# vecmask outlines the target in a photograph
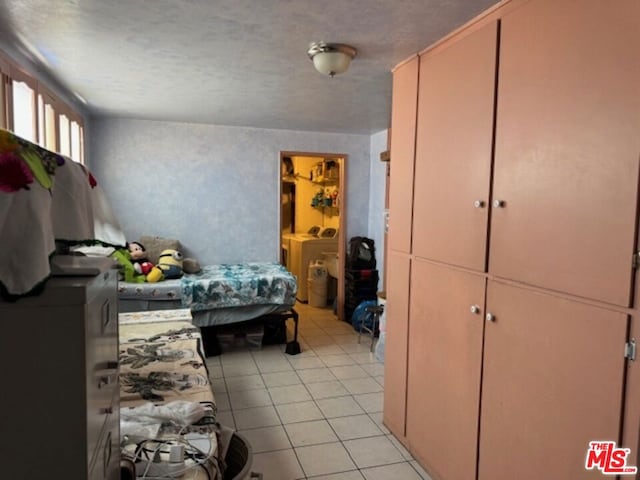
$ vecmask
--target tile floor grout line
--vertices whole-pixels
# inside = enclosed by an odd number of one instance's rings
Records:
[[[336,320],[324,318],[318,320],[304,316],[307,312],[300,312],[300,340],[305,346],[304,351],[311,353],[306,357],[287,356],[281,347],[278,354],[274,354],[273,358],[277,360],[283,355],[290,369],[270,371],[267,365],[269,361],[260,362],[258,351],[250,351],[249,370],[256,369],[256,373],[243,373],[243,367],[227,365],[226,371],[235,373],[230,378],[225,375],[225,362],[218,361],[229,401],[228,412],[232,415],[233,422],[237,425],[237,416],[243,410],[261,407],[233,408],[228,379],[236,376],[257,375],[263,385],[259,390],[265,392],[271,404],[263,407],[271,407],[275,413],[275,418],[279,422],[277,425],[252,427],[244,430],[254,430],[278,427],[283,430],[291,448],[268,450],[259,453],[269,453],[291,450],[303,476],[295,477],[297,480],[310,479],[348,472],[358,472],[361,478],[366,478],[362,470],[396,464],[407,463],[420,479],[422,475],[414,465],[415,460],[407,450],[408,458],[389,437],[393,436],[379,418],[383,412],[377,411],[375,394],[383,394],[384,386],[376,377],[384,381],[383,374],[375,366],[379,363],[367,360],[366,353],[370,354],[369,349],[355,348],[349,343],[335,343],[346,338],[347,332],[345,328],[332,329],[328,322]],[[285,424],[283,417],[277,407],[281,405],[292,405],[309,402],[319,411],[321,416],[318,420],[326,423],[336,440],[304,445],[294,446],[293,438],[286,426],[315,421],[317,420],[303,420]],[[303,467],[297,451],[301,448],[328,444],[339,444],[355,468],[331,473],[309,476]],[[323,400],[330,400],[348,397],[361,411],[357,416],[365,416],[380,433],[345,439],[340,438],[335,426],[337,420],[351,417],[357,414],[340,415],[335,417],[328,417],[320,407]],[[351,453],[346,447],[345,442],[370,439],[373,438],[383,438],[393,445],[393,450],[400,455],[401,460],[360,468]],[[301,386],[311,400],[305,400],[276,404],[272,389],[291,387]],[[346,393],[319,398],[315,398],[312,392],[319,390],[309,385],[332,382],[344,389]],[[330,337],[332,343],[308,344],[304,334],[304,326],[320,330]],[[338,378],[331,368],[356,366],[363,370],[364,376]],[[326,370],[333,376],[334,380],[307,381],[313,374],[301,375],[301,371],[315,368]],[[283,385],[278,384],[277,375],[273,377],[275,385],[268,385],[267,379],[269,374],[289,373],[293,372],[298,383],[289,384],[285,374],[282,378]],[[316,358],[322,366],[297,368],[299,359]],[[347,388],[351,380],[360,380],[373,381],[381,390],[367,391],[371,386],[364,386],[351,383],[351,388]],[[346,355],[351,359],[351,363],[344,365],[332,365],[339,355]],[[371,395],[370,398],[357,399],[357,396]],[[258,390],[254,388],[244,388],[238,391]],[[367,409],[360,401],[368,403],[370,409]],[[266,371],[260,369],[262,362]],[[240,356],[238,364],[243,363]],[[236,363],[230,360],[229,364]],[[311,365],[315,362],[306,362]]]

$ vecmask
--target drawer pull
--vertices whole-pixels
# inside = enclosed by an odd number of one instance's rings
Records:
[[[113,414],[113,408],[111,407],[103,407],[99,409],[100,414],[108,415]]]
[[[110,430],[106,439],[105,451],[103,457],[103,478],[107,478],[108,469],[111,461],[112,453],[112,433]]]
[[[98,389],[100,389],[104,386],[108,386],[109,385],[111,380],[110,377],[111,376],[104,376],[99,378],[97,386],[98,386]]]
[[[120,364],[116,361],[108,361],[106,364],[106,368],[109,370],[117,370],[119,365]]]
[[[111,385],[113,381],[114,380],[113,375],[107,375],[99,377],[97,387],[98,385],[98,389],[100,389],[105,386]]]
[[[102,317],[101,330],[101,334],[104,334],[108,325],[109,325],[111,319],[110,304],[110,302],[108,298],[103,305],[102,308]]]

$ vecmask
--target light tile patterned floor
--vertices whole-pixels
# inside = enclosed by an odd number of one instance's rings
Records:
[[[263,473],[263,480],[430,480],[429,476],[382,424],[383,390],[383,367],[369,350],[371,337],[363,336],[359,345],[356,331],[347,323],[337,320],[330,309],[318,309],[299,303],[295,308],[300,315],[299,332],[302,353],[294,356],[284,354],[282,345],[264,347],[260,350],[239,347],[207,360],[222,423],[237,429],[250,441],[254,452],[252,471]]]

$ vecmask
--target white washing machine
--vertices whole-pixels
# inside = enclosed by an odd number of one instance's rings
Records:
[[[294,234],[289,237],[289,245],[287,259],[287,269],[296,276],[298,284],[297,299],[303,302],[308,302],[307,280],[309,264],[315,260],[324,258],[323,252],[338,252],[338,238],[326,238],[310,237],[306,234],[298,235]]]

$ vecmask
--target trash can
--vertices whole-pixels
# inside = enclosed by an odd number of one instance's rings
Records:
[[[262,474],[251,471],[253,459],[252,449],[247,439],[242,435],[235,431],[230,440],[229,446],[225,458],[226,468],[223,480],[246,480],[255,478],[262,479]]]
[[[309,267],[307,283],[308,291],[308,302],[310,306],[317,307],[325,307],[327,303],[328,275],[328,271],[322,260],[316,260],[315,262],[311,263]]]

